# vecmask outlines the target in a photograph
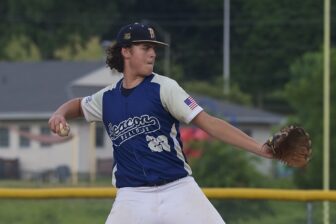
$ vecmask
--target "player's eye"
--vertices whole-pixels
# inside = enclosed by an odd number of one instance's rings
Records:
[[[143,47],[143,49],[147,51],[151,49],[152,47],[155,51],[155,46],[151,44],[144,44]]]
[[[146,50],[150,49],[150,45],[146,44],[144,46],[143,44],[143,49]]]

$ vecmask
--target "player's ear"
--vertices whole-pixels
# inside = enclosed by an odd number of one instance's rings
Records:
[[[131,54],[131,47],[124,47],[126,48],[121,48],[121,53],[124,58],[129,58]]]

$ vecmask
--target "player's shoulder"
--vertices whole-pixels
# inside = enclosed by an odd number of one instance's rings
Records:
[[[173,79],[169,77],[157,74],[158,73],[153,73],[153,75],[154,75],[152,80],[150,81],[156,83],[163,87],[166,87],[175,86],[179,84]]]
[[[119,77],[115,79],[108,85],[102,89],[101,88],[100,92],[104,92],[111,91],[117,88],[118,83],[122,81],[120,80],[124,77],[122,76],[120,77]]]

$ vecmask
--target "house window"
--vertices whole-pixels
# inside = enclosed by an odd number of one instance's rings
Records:
[[[20,148],[28,148],[30,145],[30,139],[21,135],[20,134],[19,145],[20,143]],[[30,131],[30,127],[26,126],[22,126],[18,129],[20,129],[20,133],[21,132],[29,133]]]
[[[50,129],[47,127],[41,127],[40,130],[41,135],[51,135]],[[52,146],[50,145],[52,144],[48,143],[41,142],[40,145],[42,147],[47,147]]]
[[[1,149],[3,147],[9,147],[9,129],[4,127],[0,127],[0,145]]]
[[[104,131],[104,127],[102,125],[98,125],[97,123],[96,128],[96,146],[97,148],[101,148],[104,147],[104,139],[105,141],[104,136],[105,132]]]

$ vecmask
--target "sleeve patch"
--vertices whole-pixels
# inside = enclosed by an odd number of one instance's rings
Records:
[[[184,100],[184,103],[192,110],[198,106],[198,105],[194,99],[190,96],[188,98]]]

